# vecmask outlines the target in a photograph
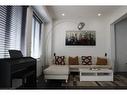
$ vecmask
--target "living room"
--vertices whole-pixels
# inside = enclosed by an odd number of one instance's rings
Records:
[[[117,39],[115,35],[115,31],[114,27],[119,28],[119,23],[123,23],[121,22],[126,18],[125,5],[124,7],[118,6],[49,6],[47,7],[49,11],[49,12],[53,18],[53,25],[52,52],[53,56],[58,57],[64,56],[66,61],[65,64],[69,64],[69,70],[71,72],[77,72],[76,67],[81,68],[84,66],[74,66],[78,64],[76,64],[73,66],[69,63],[70,57],[75,59],[78,55],[78,61],[84,56],[92,56],[92,59],[97,61],[96,58],[98,57],[105,58],[109,59],[112,70],[114,74],[119,72],[125,75],[126,71],[126,63],[125,59],[124,62],[120,63],[116,63],[116,61],[122,62],[118,59],[114,57],[119,56],[115,53],[121,54],[119,45],[119,49],[117,45],[115,47],[115,43],[119,44],[114,40]],[[86,45],[67,45],[66,42],[67,32],[82,32],[83,30],[88,32],[91,31],[95,31],[96,35],[96,45],[94,46]],[[115,82],[113,84],[110,82],[103,82],[106,81],[99,77],[100,80],[96,80],[96,78],[91,76],[89,77],[92,77],[87,79],[83,79],[88,81],[87,82],[86,84],[82,82],[78,82],[81,78],[80,74],[82,74],[78,68],[79,72],[77,77],[76,75],[77,80],[76,81],[75,76],[71,76],[73,77],[71,83],[70,81],[70,85],[75,88],[85,88],[90,88],[88,87],[94,88],[93,85],[95,86],[94,83],[88,82],[89,81],[93,79],[94,81],[104,81],[100,83],[97,82],[98,85],[101,85],[101,88],[126,88],[126,84],[119,81],[119,83]],[[85,24],[82,30],[78,29],[78,25],[83,22]],[[110,80],[111,81],[113,80],[113,82],[115,81],[114,78],[117,77],[111,75]],[[48,80],[48,74],[51,75],[50,74],[47,69],[46,73],[47,75],[45,76]],[[92,64],[95,64],[92,60]],[[108,77],[105,78],[108,81]],[[94,68],[94,67],[91,66],[90,68]],[[125,44],[124,42],[121,46]],[[52,72],[53,74],[53,71],[51,67]],[[49,75],[49,80],[50,78],[51,77]],[[119,51],[115,51],[115,49],[117,50]],[[106,66],[102,66],[103,68]],[[96,66],[95,69],[98,68]],[[113,85],[117,85],[116,87]],[[121,80],[123,81],[127,80],[125,79],[126,80]],[[117,38],[120,39],[122,38]],[[53,63],[52,61],[51,64]],[[50,67],[49,70],[50,72]],[[97,88],[99,87],[94,87]]]
[[[30,80],[28,83],[29,85],[31,83],[31,78],[35,79],[33,83],[36,81],[36,85],[35,89],[56,89],[54,88],[61,89],[93,89],[126,89],[127,87],[126,64],[126,60],[122,61],[121,56],[125,59],[126,55],[126,48],[124,40],[127,38],[123,36],[125,33],[121,36],[124,39],[115,41],[120,37],[115,32],[119,33],[119,31],[126,32],[126,20],[127,6],[0,6],[0,18],[2,22],[9,15],[11,16],[5,21],[8,21],[6,24],[12,28],[5,27],[6,31],[5,32],[2,26],[5,23],[0,22],[1,27],[0,38],[3,38],[3,34],[12,35],[7,37],[6,35],[4,39],[0,39],[1,44],[1,48],[0,55],[1,58],[0,65],[3,61],[3,59],[10,58],[9,53],[12,54],[7,50],[20,50],[23,55],[19,57],[26,57],[30,56],[36,60],[36,66],[28,67],[29,71],[32,67],[32,71],[27,75],[26,73],[23,77],[20,76],[21,79],[11,79],[6,82],[11,81],[12,84],[9,83],[9,87],[2,87],[3,85],[0,86],[3,89],[21,89],[34,88],[32,87],[28,87],[24,85],[26,82],[28,75],[34,72],[28,79]],[[86,39],[94,39],[93,42],[82,43],[81,38],[86,38],[84,37],[89,37]],[[75,36],[73,40],[72,42],[68,44],[67,41],[70,41],[71,36]],[[2,68],[1,74],[5,73],[4,69],[8,69],[2,67],[3,63],[0,67]],[[13,52],[12,56],[17,58],[19,56],[13,54],[17,52]],[[11,75],[6,74],[5,78]],[[18,76],[19,72],[14,76],[16,77]],[[0,83],[2,83],[4,79],[1,79]],[[77,44],[74,40],[77,39]],[[118,46],[125,46],[123,48]],[[4,43],[3,40],[7,40]],[[125,54],[123,56],[123,50]],[[122,53],[120,50],[123,49]],[[124,25],[120,23],[125,23]],[[32,58],[28,60],[33,60]],[[6,17],[6,13],[8,14]],[[117,43],[121,43],[120,45]]]

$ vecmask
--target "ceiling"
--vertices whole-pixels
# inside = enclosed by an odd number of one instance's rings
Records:
[[[85,18],[93,18],[98,17],[98,13],[102,14],[101,15],[100,17],[105,17],[109,15],[119,8],[121,7],[119,6],[46,6],[49,12],[53,19],[68,19],[72,18],[70,19]],[[65,16],[60,15],[63,14],[64,12]]]

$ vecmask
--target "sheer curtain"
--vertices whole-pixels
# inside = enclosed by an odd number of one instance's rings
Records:
[[[41,38],[41,25],[42,23],[37,17],[33,16],[32,23],[32,37],[31,50],[31,56],[35,58],[40,58],[40,52],[41,40],[40,42]]]

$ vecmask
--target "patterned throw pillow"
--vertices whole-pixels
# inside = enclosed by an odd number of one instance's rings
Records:
[[[92,65],[92,57],[90,56],[82,56],[81,58],[83,66],[84,65]]]
[[[55,56],[55,64],[58,65],[65,65],[65,56]]]

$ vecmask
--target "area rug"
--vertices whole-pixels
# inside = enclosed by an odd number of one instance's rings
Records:
[[[62,86],[73,87],[73,88],[78,87],[98,87],[98,84],[96,82],[92,81],[80,81],[79,79],[79,75],[74,75],[76,76],[71,75],[70,74],[68,83],[62,83]]]
[[[91,81],[78,81],[77,84],[77,86],[79,86],[82,87],[80,86],[87,87],[97,87],[99,85],[95,82]]]
[[[62,83],[62,86],[66,86],[68,88],[91,88],[89,87],[96,88],[112,88],[123,87],[127,87],[127,78],[123,76],[119,75],[115,75],[114,77],[114,81],[80,81],[79,76],[80,75],[74,75],[76,76],[70,75],[69,78],[68,83]]]

